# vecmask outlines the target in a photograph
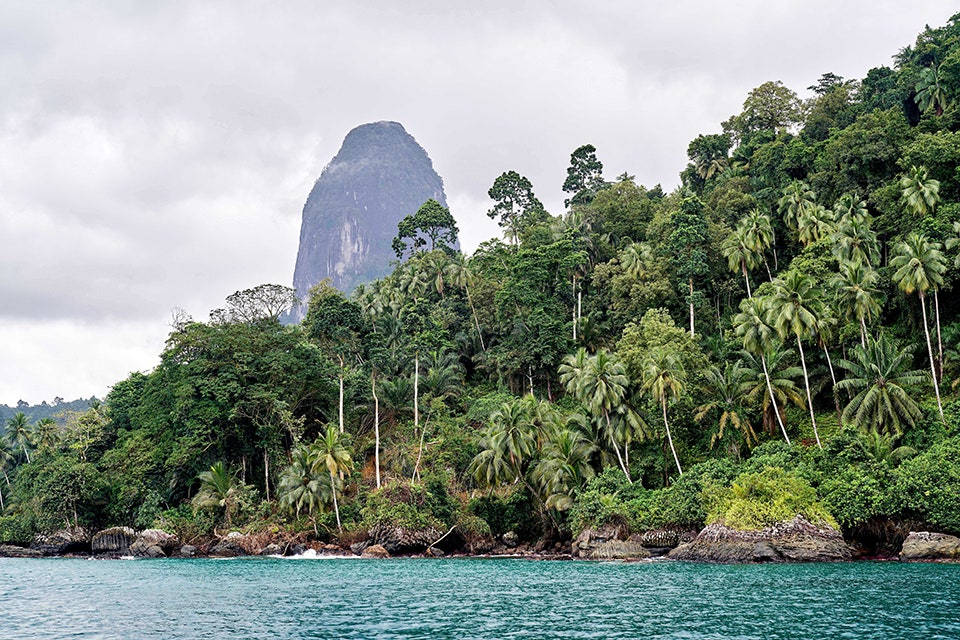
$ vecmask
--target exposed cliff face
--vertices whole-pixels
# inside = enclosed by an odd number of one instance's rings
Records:
[[[334,285],[348,294],[357,285],[386,275],[395,256],[390,243],[397,232],[397,223],[405,216],[414,212],[430,197],[447,207],[442,180],[436,173],[426,152],[399,123],[383,121],[358,126],[348,133],[338,153],[323,171],[310,193],[303,210],[299,247],[293,283],[301,299],[305,299],[310,288],[328,276]]]

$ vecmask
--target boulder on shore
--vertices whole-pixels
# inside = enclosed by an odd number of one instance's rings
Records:
[[[180,544],[179,539],[175,536],[159,529],[147,529],[140,533],[130,547],[131,554],[137,557],[141,557],[160,558],[169,556],[173,554]]]
[[[420,553],[424,551],[443,535],[443,532],[433,528],[417,529],[410,529],[385,525],[379,525],[370,530],[369,535],[371,546],[377,545],[381,546],[391,554]]]
[[[381,545],[377,544],[373,544],[365,548],[362,553],[361,556],[365,558],[389,558],[391,555],[388,550]]]
[[[39,551],[45,555],[61,555],[69,553],[76,553],[89,552],[91,547],[91,535],[87,530],[81,527],[71,527],[44,534],[37,535],[31,545],[31,549]]]
[[[197,549],[195,546],[187,544],[182,546],[179,551],[179,555],[184,558],[195,557],[197,554]]]
[[[678,546],[668,554],[669,558],[686,561],[722,563],[803,562],[847,561],[853,558],[853,551],[836,529],[826,525],[814,525],[798,514],[791,520],[757,530],[738,530],[719,523],[714,523],[704,528],[692,542]]]
[[[249,555],[242,543],[245,536],[237,532],[232,532],[225,537],[222,538],[210,547],[208,554],[215,557],[235,557]]]
[[[904,542],[899,556],[901,560],[908,561],[940,560],[949,561],[960,561],[960,538],[942,533],[922,532],[910,532]]]
[[[264,547],[260,550],[259,555],[264,556],[276,556],[283,555],[283,548],[279,545],[275,543],[270,543]]]
[[[0,544],[0,557],[9,558],[39,558],[44,556],[43,552],[39,550],[5,544]]]
[[[91,549],[94,554],[110,554],[125,555],[129,553],[131,544],[136,540],[136,534],[134,530],[128,527],[112,527],[98,532],[92,537],[91,544]]]
[[[638,539],[627,539],[627,529],[621,525],[608,524],[598,529],[586,529],[580,533],[572,543],[572,552],[575,557],[594,560],[639,560],[649,558],[651,554]]]

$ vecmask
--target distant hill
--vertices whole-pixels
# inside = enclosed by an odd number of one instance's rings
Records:
[[[300,299],[305,299],[310,288],[325,278],[330,278],[333,285],[348,294],[356,285],[386,276],[395,257],[390,243],[397,232],[397,224],[403,217],[414,212],[431,197],[447,207],[441,178],[434,170],[428,154],[398,122],[381,121],[358,126],[348,133],[338,153],[326,167],[312,189],[303,209],[300,241],[293,282]]]
[[[44,401],[37,405],[31,405],[23,401],[18,402],[16,406],[0,405],[0,423],[4,423],[11,417],[19,412],[23,412],[31,423],[46,417],[50,417],[62,421],[63,415],[68,412],[83,412],[93,404],[100,401],[95,397],[87,399],[78,399],[64,402],[62,398],[56,398],[51,404]]]

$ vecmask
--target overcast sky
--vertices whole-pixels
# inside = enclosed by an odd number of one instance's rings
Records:
[[[529,177],[551,212],[561,211],[563,174],[571,151],[582,143],[594,143],[609,178],[627,171],[645,185],[676,186],[689,141],[738,111],[748,89],[777,78],[802,94],[825,71],[858,78],[912,41],[925,24],[942,25],[957,8],[944,1],[746,2],[545,2],[460,3],[384,2],[281,2],[168,3],[4,2],[0,10],[0,403],[104,394],[115,381],[156,364],[174,306],[202,319],[232,291],[263,282],[291,283],[301,211],[310,187],[352,126],[382,119],[398,120],[427,150],[441,176],[467,251],[498,231],[486,215],[486,191],[498,173],[512,168]]]

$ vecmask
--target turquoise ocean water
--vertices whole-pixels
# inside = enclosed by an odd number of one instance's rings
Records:
[[[512,559],[399,559],[395,560],[242,558],[227,560],[0,560],[0,639],[78,639],[369,638],[710,638],[820,640],[839,638],[939,638],[960,639],[960,565],[860,563],[774,566],[719,566],[662,562],[635,563],[540,562]]]

